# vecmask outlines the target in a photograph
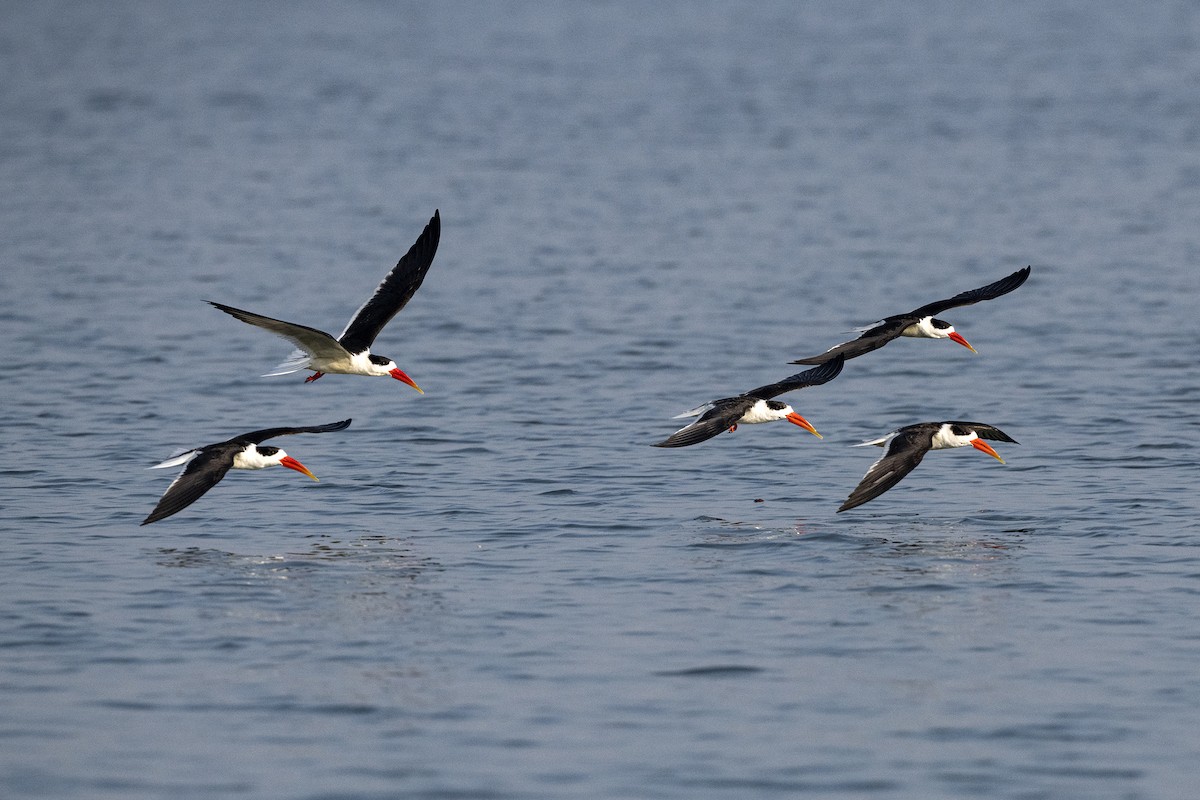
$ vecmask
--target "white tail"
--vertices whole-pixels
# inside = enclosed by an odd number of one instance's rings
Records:
[[[672,417],[672,419],[681,419],[698,416],[704,413],[713,407],[713,402],[709,402],[695,408]]]
[[[270,377],[294,373],[307,368],[310,360],[309,354],[301,350],[297,349],[292,352],[285,361],[276,366],[271,372],[266,373],[261,377]]]
[[[200,451],[193,449],[184,452],[178,455],[174,456],[167,460],[148,468],[149,469],[157,469],[173,467],[181,465],[187,462]]]

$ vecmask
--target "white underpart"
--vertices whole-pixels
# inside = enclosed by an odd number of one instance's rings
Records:
[[[266,456],[259,452],[256,446],[251,444],[234,456],[232,468],[237,469],[261,469],[279,464],[288,455],[281,449],[272,455]]]
[[[903,330],[900,335],[907,337],[940,339],[944,338],[948,338],[950,334],[954,332],[953,326],[942,329],[937,328],[932,325],[932,316],[927,316],[915,323],[910,325]]]
[[[148,468],[149,469],[157,469],[173,467],[182,465],[191,460],[199,451],[195,448],[184,452],[160,463]]]
[[[386,376],[396,367],[395,363],[389,361],[387,365],[377,365],[369,359],[370,349],[353,355],[339,346],[336,350],[332,347],[325,348],[319,353],[311,353],[297,349],[282,363],[263,377],[275,376],[293,373],[303,369],[309,369],[325,373],[362,375],[369,376]]]
[[[944,424],[932,438],[932,449],[947,449],[968,446],[975,440],[980,437],[973,430],[967,436],[960,436],[953,433],[950,425]]]
[[[738,420],[738,424],[753,424],[770,422],[786,418],[788,414],[794,413],[792,408],[788,406],[778,410],[769,408],[765,400],[760,399]]]

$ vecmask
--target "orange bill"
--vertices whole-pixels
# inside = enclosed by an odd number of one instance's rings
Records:
[[[420,393],[424,394],[423,390],[405,373],[398,368],[394,368],[389,373],[392,377],[410,386]]]
[[[948,334],[949,339],[965,347],[974,353],[978,353],[972,345],[960,334],[956,332]]]
[[[814,426],[798,413],[792,412],[787,415],[786,419],[790,422],[803,428],[819,438],[824,438],[817,431]]]
[[[281,466],[303,473],[315,481],[320,481],[317,477],[303,465],[295,459],[289,456],[285,456],[280,462]]]
[[[974,448],[994,457],[1001,463],[1005,463],[998,453],[984,440],[980,438],[976,438],[971,443]]]

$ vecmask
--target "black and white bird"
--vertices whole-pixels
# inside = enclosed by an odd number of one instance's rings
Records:
[[[655,447],[683,447],[707,440],[725,431],[735,431],[739,424],[755,424],[785,419],[822,438],[813,426],[788,404],[772,399],[781,394],[810,386],[823,384],[835,378],[842,370],[844,359],[838,357],[823,365],[788,377],[776,383],[756,388],[738,396],[715,400],[677,416],[676,419],[695,416],[700,416],[698,420],[679,430],[663,441],[656,443]]]
[[[220,481],[230,469],[261,469],[277,465],[303,473],[316,481],[317,477],[303,465],[280,448],[272,446],[259,446],[263,441],[280,436],[307,433],[320,433],[338,431],[349,427],[351,419],[319,426],[297,427],[278,427],[245,433],[228,440],[188,451],[156,465],[150,469],[174,467],[186,463],[185,467],[168,488],[154,509],[140,525],[146,525],[172,515],[192,504]]]
[[[949,323],[934,316],[952,308],[969,305],[999,297],[1020,287],[1030,275],[1031,267],[1027,266],[998,281],[976,289],[960,293],[948,299],[932,302],[905,314],[890,316],[864,329],[858,338],[835,346],[820,355],[789,362],[795,364],[821,364],[839,355],[849,360],[882,347],[898,337],[949,339],[975,352],[975,348]]]
[[[388,357],[371,353],[370,348],[380,331],[408,302],[420,286],[433,261],[440,239],[440,214],[436,211],[418,239],[379,285],[373,295],[358,310],[338,338],[315,328],[279,320],[211,301],[211,305],[246,323],[260,327],[289,340],[299,349],[267,376],[288,374],[304,369],[314,370],[305,380],[306,384],[328,373],[393,377],[423,394],[423,390]]]
[[[839,508],[838,512],[854,508],[876,498],[893,487],[918,465],[927,452],[934,450],[971,446],[1005,463],[1001,457],[985,440],[1018,443],[996,427],[980,423],[960,421],[918,423],[900,428],[880,438],[853,446],[887,446],[886,452],[867,472],[863,479]]]

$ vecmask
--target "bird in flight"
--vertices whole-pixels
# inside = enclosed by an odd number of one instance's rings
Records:
[[[927,452],[934,450],[971,446],[1004,463],[1003,459],[985,440],[1009,442],[1016,444],[1015,440],[996,427],[980,423],[960,421],[918,423],[900,428],[880,438],[854,446],[887,446],[885,454],[871,466],[859,484],[839,508],[838,512],[849,510],[877,498],[897,484],[919,464]]]
[[[934,316],[950,309],[997,298],[1020,287],[1030,275],[1031,267],[1027,266],[1000,280],[979,288],[963,292],[947,299],[929,303],[908,313],[888,317],[865,329],[858,338],[832,347],[823,354],[790,362],[794,364],[820,364],[838,356],[851,359],[882,347],[898,337],[949,339],[976,353],[975,348],[949,323]]]
[[[352,420],[346,420],[319,426],[297,427],[278,427],[245,433],[228,440],[191,450],[160,463],[150,469],[166,468],[187,464],[183,470],[170,485],[153,510],[140,525],[146,525],[175,514],[196,501],[218,483],[230,469],[259,469],[279,465],[302,473],[316,481],[317,477],[303,465],[280,448],[272,446],[260,446],[263,441],[285,435],[332,432],[348,428]]]
[[[326,373],[392,377],[423,393],[419,386],[388,357],[372,353],[370,348],[380,331],[408,302],[420,286],[433,261],[440,240],[440,213],[436,211],[418,239],[378,286],[374,293],[358,310],[337,338],[319,329],[279,320],[211,301],[211,305],[243,322],[260,327],[291,341],[299,349],[267,376],[288,374],[303,369],[314,370],[305,383],[316,380]]]
[[[810,386],[823,384],[833,379],[841,372],[844,361],[840,356],[825,364],[788,377],[776,383],[756,388],[735,397],[718,399],[676,417],[681,418],[699,416],[698,420],[677,431],[661,442],[655,443],[655,447],[682,447],[705,441],[725,431],[735,431],[739,424],[755,424],[785,419],[822,438],[813,426],[789,405],[773,398],[781,394]]]

